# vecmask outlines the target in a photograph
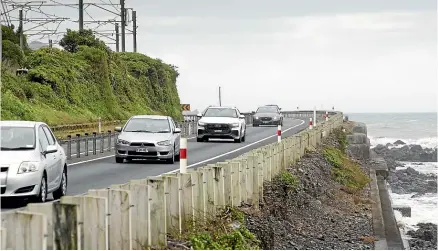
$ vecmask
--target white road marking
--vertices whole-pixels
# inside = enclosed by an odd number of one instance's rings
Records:
[[[187,166],[188,168],[196,166],[221,157],[234,153],[254,145],[264,141],[266,140],[277,136],[277,134],[275,134],[262,139],[261,139],[257,141],[241,147],[220,155],[198,162]],[[77,163],[69,164],[69,166],[76,165],[80,164],[94,161],[111,157],[115,155],[111,155],[90,160],[78,162]],[[301,123],[297,125],[291,127],[281,132],[286,132],[301,125],[305,123],[305,121],[301,119]],[[164,174],[168,174],[175,173],[179,171],[179,167],[178,169],[158,175],[158,177],[163,175]],[[22,208],[12,208],[10,209],[2,210],[2,212],[4,212],[16,210],[20,210]],[[74,196],[83,196],[87,195],[88,192],[87,192],[77,195],[71,195]],[[52,201],[46,203],[49,203],[60,201],[58,200],[54,200]],[[190,139],[197,138],[195,137],[191,137]],[[126,184],[130,182],[125,183]]]
[[[187,166],[187,168],[193,167],[222,157],[239,151],[254,145],[271,138],[276,137],[277,137],[277,134],[273,134],[275,135],[269,136],[267,137],[257,141],[241,147],[233,150],[229,152],[204,160]],[[299,126],[300,126],[306,122],[302,120],[300,121],[303,121],[299,124],[289,128],[281,132],[283,133],[288,131]],[[165,174],[175,173],[176,172],[180,170],[178,169],[172,171],[164,173]]]

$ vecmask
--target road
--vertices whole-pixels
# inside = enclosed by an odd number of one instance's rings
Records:
[[[130,163],[117,164],[113,155],[93,161],[86,161],[74,163],[69,165],[68,176],[68,195],[77,195],[85,193],[90,189],[96,189],[105,188],[113,184],[122,184],[128,182],[133,179],[141,179],[150,176],[155,176],[180,169],[179,168],[179,162],[172,164],[167,164],[155,161],[134,161]],[[196,138],[189,138],[187,159],[189,168],[198,167],[234,158],[242,154],[251,150],[277,141],[276,131],[278,126],[260,127],[247,126],[247,130],[246,141],[241,143],[228,142],[224,141],[196,142]],[[303,120],[293,119],[288,119],[283,122],[282,136],[285,137],[295,134],[309,126]],[[11,208],[11,204],[6,207]]]

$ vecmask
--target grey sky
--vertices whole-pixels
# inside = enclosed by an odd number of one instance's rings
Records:
[[[403,112],[436,111],[437,79],[437,43],[436,0],[370,0],[366,1],[338,0],[229,0],[217,1],[195,0],[126,0],[127,6],[137,10],[139,31],[137,48],[141,52],[179,66],[181,75],[178,81],[178,87],[182,103],[190,103],[193,108],[201,109],[210,104],[217,104],[217,87],[222,86],[223,103],[237,106],[243,111],[255,110],[258,105],[277,103],[285,109],[332,107],[348,112]],[[55,9],[46,11],[77,18],[77,10],[59,7]],[[89,11],[94,19],[104,20],[115,16],[90,7]],[[128,36],[126,50],[132,51],[132,38]],[[70,27],[77,28],[77,24],[65,23],[60,28]],[[102,29],[113,29],[109,26]]]

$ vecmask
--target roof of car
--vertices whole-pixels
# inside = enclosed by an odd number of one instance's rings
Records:
[[[6,120],[4,121],[0,121],[0,125],[3,126],[8,126],[25,127],[34,127],[37,125],[42,124],[46,124],[42,122],[32,121],[28,121],[10,120]]]
[[[232,106],[210,106],[208,107],[207,108],[207,109],[211,108],[216,109],[221,108],[236,109],[236,107]]]
[[[131,118],[137,118],[135,119],[140,118],[155,119],[168,119],[168,116],[158,115],[136,115]]]

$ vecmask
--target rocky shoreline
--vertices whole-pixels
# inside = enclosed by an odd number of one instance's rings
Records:
[[[309,152],[298,162],[286,171],[297,178],[299,185],[292,191],[288,191],[284,184],[276,180],[265,184],[263,194],[263,201],[258,212],[247,212],[246,224],[248,229],[257,236],[261,243],[260,248],[264,250],[283,249],[289,250],[318,249],[358,250],[365,249],[374,249],[374,237],[371,208],[373,203],[369,198],[369,185],[358,193],[352,194],[348,189],[332,179],[331,169],[332,165],[323,157],[323,146],[335,146],[339,144],[331,134],[319,149]],[[369,169],[366,162],[362,162],[361,167],[365,174],[369,174]]]
[[[403,169],[396,170],[397,167],[405,167],[405,164],[401,163],[401,161],[408,162],[437,162],[437,148],[424,148],[419,145],[406,145],[402,140],[398,140],[392,144],[382,145],[378,145],[372,149],[379,155],[383,157],[387,163],[389,170],[390,170],[388,182],[390,185],[392,192],[398,194],[407,194],[414,193],[413,197],[421,196],[427,193],[437,193],[437,176],[434,174],[423,174],[410,167]],[[418,230],[414,231],[411,230],[406,233],[411,239],[408,240],[411,249],[418,250],[437,249],[437,225],[432,223],[417,223]],[[416,164],[420,165],[423,163],[418,163]]]

